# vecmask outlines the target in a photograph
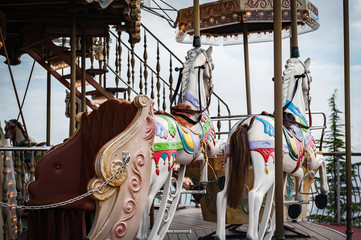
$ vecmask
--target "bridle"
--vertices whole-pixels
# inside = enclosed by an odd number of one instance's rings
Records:
[[[178,93],[180,84],[182,77],[182,73],[183,67],[179,74],[177,85],[171,102],[171,113],[174,115],[182,117],[184,119],[190,123],[194,125],[200,122],[201,116],[209,107],[210,106],[212,91],[213,93],[212,74],[212,70],[210,62],[213,60],[209,59],[208,58],[208,57],[204,50],[201,51],[204,55],[206,59],[206,61],[204,65],[200,65],[193,68],[198,69],[198,94],[199,106],[199,110],[184,109],[180,109],[173,107],[172,106],[175,100]],[[208,66],[209,73],[208,86],[209,96],[206,107],[202,110],[201,94],[200,83],[201,77],[200,79],[202,69],[205,69],[205,65],[206,65]],[[182,113],[195,114],[199,114],[197,121],[195,121],[191,119]]]

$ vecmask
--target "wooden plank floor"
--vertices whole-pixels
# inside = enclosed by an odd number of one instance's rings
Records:
[[[185,240],[212,239],[211,237],[207,238],[204,237],[214,232],[216,228],[216,223],[212,222],[208,222],[203,220],[200,208],[188,207],[183,209],[177,210],[177,211],[169,230],[173,231],[177,233],[168,233],[164,240]],[[289,222],[285,223],[285,239],[297,239],[301,240],[305,239],[334,240],[342,240],[346,238],[344,234],[336,231],[316,224],[300,221],[298,222]],[[244,225],[232,231],[227,231],[227,239],[245,239],[245,233],[247,230],[247,225]],[[297,233],[300,233],[306,236],[297,236]]]

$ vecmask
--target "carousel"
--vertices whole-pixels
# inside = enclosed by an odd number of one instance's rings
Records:
[[[0,231],[2,239],[95,239],[191,239],[284,239],[290,236],[303,239],[316,237],[295,226],[299,220],[306,219],[318,209],[324,209],[328,206],[329,188],[326,156],[335,153],[323,153],[323,141],[326,125],[325,114],[311,111],[311,59],[300,59],[298,35],[316,31],[320,26],[318,9],[310,0],[280,1],[221,0],[200,4],[198,0],[193,0],[193,6],[177,10],[166,1],[159,1],[167,7],[136,0],[67,0],[57,1],[13,0],[0,2],[0,53],[5,59],[19,112],[13,119],[4,120],[4,130],[0,127],[1,187],[2,227]],[[229,105],[218,95],[214,71],[218,71],[216,59],[212,59],[213,47],[201,48],[205,45],[220,46],[243,45],[246,99],[246,114],[232,115]],[[257,114],[252,112],[249,43],[274,42],[274,111]],[[23,108],[35,63],[47,71],[46,88],[46,142],[39,143],[29,136]],[[347,223],[346,238],[352,239],[352,203],[351,154],[351,150],[348,19],[348,1],[344,0],[345,41],[345,111],[346,141]],[[51,119],[52,79],[57,81],[67,90],[65,104],[69,134],[62,143],[51,146]],[[142,22],[141,11],[147,11],[168,19],[176,30],[176,42],[190,45],[183,61]],[[20,58],[24,53],[31,57],[33,64],[23,99],[19,94],[13,68],[21,63]],[[290,39],[290,55],[282,69],[282,39]],[[322,116],[322,125],[316,126],[312,120],[316,114]],[[174,21],[169,20],[168,11],[176,12],[177,16]],[[208,223],[210,231],[196,230],[197,226],[204,229]],[[188,206],[182,203],[188,196],[191,200]],[[189,219],[181,218],[189,214]]]

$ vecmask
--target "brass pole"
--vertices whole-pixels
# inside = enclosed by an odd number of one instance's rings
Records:
[[[47,104],[46,121],[46,145],[49,146],[50,146],[50,142],[51,122],[51,74],[48,70],[47,72]]]
[[[281,36],[282,27],[281,0],[274,0],[274,96],[275,130],[275,185],[276,217],[276,226],[275,235],[276,239],[284,239],[283,205],[283,156],[282,127],[283,123],[282,104],[282,34]]]
[[[194,34],[193,43],[193,47],[199,47],[201,46],[200,33],[200,19],[199,4],[199,0],[195,0],[193,1],[194,5],[193,7],[194,15]]]
[[[75,129],[75,95],[76,69],[76,25],[75,18],[73,18],[71,28],[71,72],[70,93],[70,119],[69,136],[70,136],[74,133]]]
[[[83,35],[81,39],[81,70],[82,68],[81,77],[81,110],[82,112],[86,112],[87,111],[86,106],[86,87],[85,89],[86,83],[85,81],[86,77],[86,37]]]
[[[252,114],[251,94],[250,85],[250,78],[249,59],[248,39],[248,28],[246,23],[243,23],[243,38],[244,54],[245,74],[246,91],[247,109],[247,114],[250,115]]]
[[[346,155],[346,177],[347,199],[346,205],[347,207],[347,227],[346,231],[347,239],[351,240],[353,232],[352,227],[352,174],[351,151],[351,127],[350,104],[350,56],[349,23],[349,0],[344,0],[343,3],[344,27],[344,80],[345,102],[345,125]]]
[[[297,58],[301,55],[299,53],[298,42],[298,38],[297,19],[297,0],[291,0],[291,34],[292,34],[290,39],[291,53],[291,57],[293,58]]]

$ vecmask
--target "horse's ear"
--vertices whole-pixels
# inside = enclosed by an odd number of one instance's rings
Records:
[[[65,89],[66,95],[69,95],[71,93],[69,91]]]
[[[307,58],[305,62],[304,62],[306,69],[309,69],[311,62],[310,58]]]
[[[208,59],[209,58],[211,58],[212,53],[213,49],[211,45],[206,51]]]

